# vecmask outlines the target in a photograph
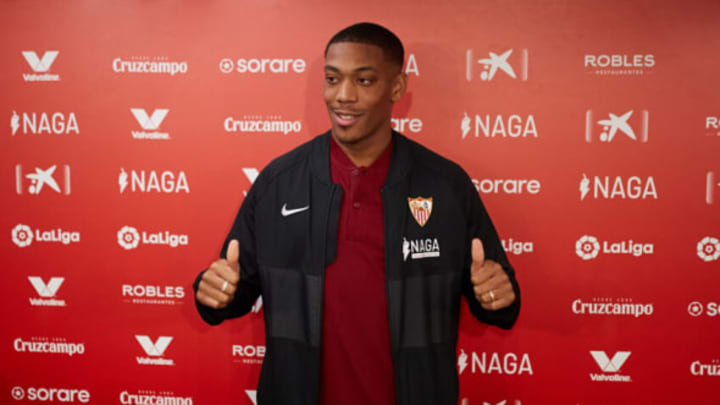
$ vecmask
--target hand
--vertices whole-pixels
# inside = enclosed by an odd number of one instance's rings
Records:
[[[480,302],[482,307],[487,310],[497,310],[510,306],[515,300],[515,294],[511,283],[506,273],[498,263],[491,260],[485,260],[484,248],[482,243],[477,237],[472,240],[471,255],[472,255],[471,274],[471,280],[476,299]]]
[[[196,295],[197,301],[204,305],[217,309],[222,309],[228,306],[232,302],[235,293],[237,289],[237,285],[240,280],[239,249],[239,242],[236,240],[231,240],[227,250],[226,259],[220,259],[211,264],[209,268],[204,272],[198,287]]]

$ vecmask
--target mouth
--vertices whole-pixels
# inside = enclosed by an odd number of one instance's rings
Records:
[[[362,113],[352,111],[342,110],[333,110],[332,114],[336,123],[340,126],[347,127],[354,125],[359,119],[362,115]]]

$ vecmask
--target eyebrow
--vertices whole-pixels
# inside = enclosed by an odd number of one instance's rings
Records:
[[[378,70],[374,68],[369,66],[362,66],[360,67],[355,69],[354,72],[374,71]],[[341,73],[340,69],[334,66],[330,65],[325,65],[325,70],[330,70],[339,73]]]

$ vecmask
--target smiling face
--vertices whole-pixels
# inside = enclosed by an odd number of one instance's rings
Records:
[[[342,144],[355,146],[376,141],[382,141],[383,137],[390,136],[391,127],[390,122],[393,104],[401,98],[406,89],[406,77],[399,66],[388,61],[381,47],[362,43],[348,42],[337,42],[329,46],[326,57],[324,88],[324,97],[332,125],[332,133],[336,140]]]

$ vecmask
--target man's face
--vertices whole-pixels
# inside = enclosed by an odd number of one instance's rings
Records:
[[[337,140],[346,144],[355,144],[368,139],[381,131],[390,131],[390,121],[393,104],[401,98],[405,89],[405,76],[399,67],[386,60],[383,51],[380,47],[368,44],[349,42],[333,43],[328,49],[324,74],[324,97],[332,124],[332,131]]]

